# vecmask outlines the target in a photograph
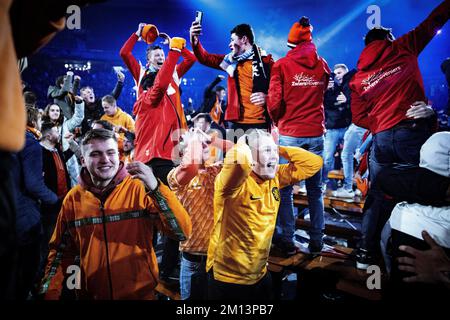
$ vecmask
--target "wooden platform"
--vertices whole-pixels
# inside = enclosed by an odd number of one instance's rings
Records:
[[[324,256],[313,256],[302,253],[286,258],[270,256],[268,262],[268,269],[274,273],[282,273],[286,271],[301,273],[309,271],[316,268],[327,270],[335,273],[339,280],[336,285],[336,289],[361,298],[369,300],[381,300],[381,290],[369,290],[366,283],[367,279],[370,275],[363,271],[356,269],[354,261],[347,258],[343,258]],[[340,252],[350,253],[352,249],[335,246]]]
[[[359,197],[355,197],[354,199],[346,199],[333,197],[328,193],[324,195],[324,207],[330,209],[335,209],[354,213],[361,214],[364,206],[364,200]],[[307,195],[302,193],[294,193],[294,206],[308,206],[308,202]]]

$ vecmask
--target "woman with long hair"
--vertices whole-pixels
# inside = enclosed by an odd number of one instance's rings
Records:
[[[59,105],[55,104],[48,104],[44,110],[44,114],[42,118],[43,122],[51,122],[53,123],[60,129],[64,121],[64,116],[61,109]]]

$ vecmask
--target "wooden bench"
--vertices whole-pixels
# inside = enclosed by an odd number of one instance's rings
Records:
[[[313,256],[308,254],[300,253],[293,256],[285,258],[282,257],[270,256],[268,260],[268,268],[272,273],[274,281],[274,291],[281,290],[281,282],[283,273],[288,272],[296,272],[298,278],[301,273],[310,271],[317,268],[329,271],[336,275],[337,279],[336,289],[361,298],[369,300],[381,300],[381,290],[371,290],[367,288],[367,279],[370,275],[364,271],[356,269],[354,261],[348,258],[324,256],[325,255]],[[335,246],[338,250],[349,254],[353,249]],[[381,281],[384,281],[383,276]]]
[[[324,208],[330,210],[337,215],[341,215],[341,211],[347,214],[362,217],[362,215],[364,204],[364,200],[356,196],[352,201],[350,200],[332,197],[328,194],[324,196]],[[343,218],[348,225],[344,227],[326,223],[324,232],[328,235],[348,239],[355,241],[361,236],[360,230],[345,218]],[[308,206],[308,200],[306,195],[298,192],[294,194],[294,204],[296,207],[303,208]],[[309,229],[310,222],[300,218],[296,222],[296,227],[300,229],[307,230]]]
[[[345,199],[341,198],[333,197],[328,193],[324,197],[324,207],[330,209],[342,210],[343,211],[350,212],[358,214],[362,214],[363,209],[365,200],[359,197],[355,197],[354,199]],[[308,206],[307,194],[298,193],[294,193],[294,205],[298,207],[304,206]]]

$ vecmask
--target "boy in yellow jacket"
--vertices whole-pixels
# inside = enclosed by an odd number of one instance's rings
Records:
[[[208,276],[208,298],[213,300],[220,299],[268,299],[271,295],[271,280],[266,266],[280,202],[279,189],[310,177],[321,169],[323,162],[321,157],[298,147],[278,147],[269,133],[257,129],[240,138],[237,145],[228,152],[224,161],[224,165],[215,182],[214,207],[214,225],[208,250],[207,266]],[[288,160],[288,164],[278,165],[279,155]]]

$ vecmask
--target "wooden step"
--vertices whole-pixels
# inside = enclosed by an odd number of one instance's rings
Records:
[[[268,260],[268,270],[275,272],[289,272],[294,271],[299,272],[303,272],[318,268],[336,273],[339,280],[336,285],[337,289],[356,296],[369,300],[381,300],[381,290],[369,290],[366,283],[368,278],[371,274],[368,274],[364,271],[359,270],[355,268],[355,262],[348,257],[344,258],[339,258],[321,255],[317,256],[313,256],[302,253],[285,258],[270,256]],[[353,249],[337,246],[333,247],[340,252],[350,254]],[[382,286],[385,279],[384,274],[382,276]]]
[[[330,172],[329,170],[328,177],[330,179],[334,179],[343,180],[344,178],[343,170],[331,170]]]
[[[355,239],[361,237],[361,232],[350,227],[346,228],[333,225],[329,224],[325,224],[325,228],[324,232],[326,235],[347,239]],[[296,228],[304,230],[309,230],[310,224],[310,222],[303,219],[298,218],[297,220],[296,218]]]
[[[341,198],[333,197],[328,193],[323,197],[325,208],[329,208],[329,209],[333,208],[339,210],[357,213],[362,214],[365,200],[359,197],[355,197],[352,199],[345,199]],[[299,193],[294,193],[294,206],[308,206],[308,202],[307,195]]]

